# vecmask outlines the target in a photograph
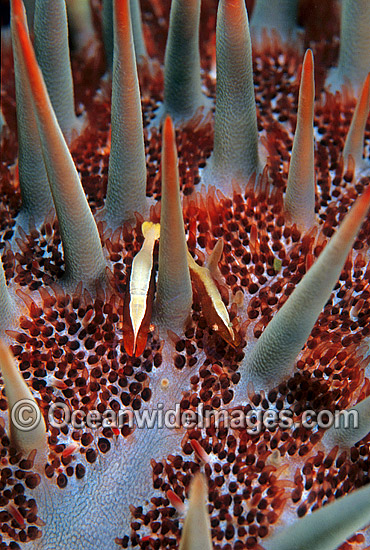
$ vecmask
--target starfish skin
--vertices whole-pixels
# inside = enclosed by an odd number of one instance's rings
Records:
[[[21,3],[13,0],[13,33],[19,66],[27,71],[15,77],[28,86],[34,141],[40,144],[56,212],[48,210],[41,220],[21,203],[22,167],[16,168],[17,148],[13,60],[5,32],[2,62],[2,130],[0,334],[16,359],[12,379],[23,377],[45,420],[46,435],[38,432],[36,448],[13,430],[8,409],[13,399],[4,369],[7,354],[0,349],[3,386],[0,395],[0,506],[0,548],[34,550],[140,548],[207,549],[212,539],[212,549],[286,548],[287,540],[302,537],[301,548],[366,548],[370,543],[368,502],[370,450],[368,409],[362,414],[361,441],[348,434],[335,438],[332,432],[300,426],[304,409],[339,411],[355,405],[363,412],[369,399],[370,270],[369,163],[369,76],[354,99],[348,89],[334,96],[324,90],[325,75],[336,56],[330,26],[311,42],[316,70],[316,101],[313,106],[313,55],[308,51],[304,62],[299,42],[285,43],[263,31],[252,53],[256,107],[246,106],[249,114],[256,109],[261,169],[255,174],[227,175],[229,158],[220,169],[220,189],[212,188],[214,122],[208,106],[215,100],[214,49],[217,2],[202,2],[200,46],[202,75],[203,109],[175,119],[176,134],[169,117],[164,119],[164,49],[170,17],[167,2],[141,2],[146,44],[138,68],[142,102],[147,175],[146,206],[117,223],[120,214],[109,217],[105,208],[110,165],[119,167],[119,141],[126,131],[110,133],[111,79],[102,54],[102,3],[92,2],[95,56],[90,57],[91,42],[71,55],[77,113],[85,124],[69,145],[77,173],[48,101],[48,94],[33,59]],[[52,427],[47,414],[57,401],[72,410],[161,410],[201,410],[275,410],[291,408],[296,424],[287,429],[262,427],[260,434],[235,426],[130,428],[126,421],[122,427]],[[153,272],[146,297],[154,311],[142,330],[149,332],[144,351],[131,358],[125,345],[131,267],[144,242],[143,220],[161,224],[162,240],[153,244]],[[285,203],[291,154],[298,118],[314,139],[314,177],[311,160],[304,165],[309,185],[316,179],[315,209],[297,219]],[[284,349],[263,344],[296,298],[314,272],[313,264],[328,270],[329,287],[322,295],[319,315],[300,305],[295,317],[304,316],[306,337],[289,327],[280,339]],[[236,28],[250,48],[244,1],[220,2],[218,29]],[[116,1],[112,8],[121,9],[123,56],[139,38],[127,32],[128,1]],[[212,282],[212,296],[188,268],[187,249]],[[316,527],[321,508],[328,522],[336,515],[344,528],[334,537]],[[271,349],[273,354],[261,387],[254,374],[261,349],[263,367]],[[311,39],[309,3],[302,1],[299,14],[306,27],[305,45]],[[334,269],[329,253],[339,233],[343,258]],[[297,112],[300,95],[311,98],[302,118]],[[359,502],[363,512],[345,522],[346,506],[354,510]],[[214,303],[224,301],[229,315],[216,316]],[[357,135],[351,122],[358,98],[358,126]],[[317,543],[304,539],[307,530],[317,532]],[[113,191],[119,197],[121,181],[116,176]],[[77,171],[93,215],[80,191]],[[227,44],[222,44],[221,55],[228,59]],[[278,364],[285,351],[289,361]],[[83,212],[87,223],[80,223],[79,213]],[[183,113],[180,100],[175,113]]]

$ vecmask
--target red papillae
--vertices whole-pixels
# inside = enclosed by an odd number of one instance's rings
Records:
[[[368,177],[354,183],[350,172],[344,173],[341,153],[355,103],[327,94],[315,103],[316,150],[316,212],[320,225],[304,235],[287,223],[282,205],[295,126],[301,56],[293,49],[283,49],[272,41],[254,59],[258,125],[268,152],[269,171],[254,190],[248,189],[230,199],[212,190],[206,196],[199,188],[199,173],[212,149],[212,122],[196,120],[176,132],[181,187],[184,195],[184,217],[189,250],[203,262],[220,237],[224,240],[224,252],[220,263],[231,319],[239,317],[238,293],[242,292],[247,304],[245,317],[239,320],[242,344],[235,350],[213,332],[197,297],[194,303],[191,322],[184,335],[175,340],[174,369],[194,369],[190,387],[184,389],[181,409],[196,409],[199,403],[216,409],[231,403],[246,339],[260,334],[306,272],[357,197],[369,184]],[[103,245],[112,264],[110,279],[112,289],[93,298],[79,287],[71,298],[50,285],[64,272],[58,224],[51,216],[41,228],[19,238],[20,251],[14,253],[9,245],[14,219],[20,205],[20,193],[13,173],[16,154],[14,89],[10,56],[2,55],[3,111],[10,130],[3,140],[0,226],[3,233],[2,258],[7,279],[19,288],[29,310],[11,334],[16,343],[12,347],[22,373],[39,397],[45,415],[57,387],[71,407],[101,410],[123,406],[142,407],[151,400],[150,372],[162,364],[161,343],[153,332],[145,342],[150,319],[146,318],[133,358],[125,352],[132,344],[124,302],[131,262],[143,243],[140,219],[135,228],[126,226],[114,233],[98,222]],[[206,431],[190,430],[183,435],[181,455],[169,455],[153,465],[153,485],[157,492],[147,507],[133,510],[133,542],[144,548],[174,547],[179,539],[180,523],[174,514],[174,495],[185,502],[191,478],[204,461],[200,449],[215,459],[203,466],[208,477],[211,523],[217,548],[260,548],[271,524],[277,523],[287,504],[296,506],[298,517],[364,484],[369,475],[369,436],[345,455],[336,449],[326,454],[319,446],[320,435],[301,428],[289,431],[264,429],[261,434],[249,435],[239,429],[209,427]],[[305,408],[341,409],[370,394],[370,382],[365,378],[364,339],[370,335],[370,271],[365,251],[370,242],[370,222],[367,218],[332,295],[313,330],[292,377],[267,395],[252,395],[253,406],[292,407],[297,421]],[[85,61],[82,57],[73,60],[76,101],[85,105],[90,123],[71,149],[93,212],[104,204],[108,171],[109,85],[100,97],[93,96],[104,68],[102,59]],[[0,423],[2,465],[0,503],[7,510],[0,513],[3,532],[21,543],[38,537],[41,527],[31,489],[41,481],[31,470],[33,460],[20,457],[11,447]],[[44,473],[62,489],[72,477],[82,478],[86,472],[79,456],[84,455],[89,464],[108,452],[113,439],[130,435],[126,425],[121,430],[104,428],[95,442],[91,434],[69,429],[68,434],[76,447],[66,445],[58,428],[49,428],[50,456]],[[150,52],[163,59],[169,3],[143,1],[144,22]],[[162,95],[163,76],[160,67],[140,69],[145,127]],[[155,129],[145,141],[148,160],[148,195],[160,198],[161,131]],[[202,63],[209,68],[216,5],[210,0],[203,3],[201,33]],[[329,62],[336,51],[322,41],[314,44],[317,96]],[[28,293],[39,289],[44,307],[38,307]],[[207,73],[203,79],[210,95],[214,96],[214,82]],[[362,540],[359,533],[341,547],[347,550]],[[320,34],[313,24],[314,16],[307,15],[311,34]],[[206,357],[202,365],[197,364],[196,352],[203,349]],[[6,397],[1,393],[0,409],[6,411]],[[151,215],[154,222],[159,220],[158,206]],[[55,382],[46,384],[46,374],[52,374]],[[128,545],[127,535],[120,540],[123,547]],[[365,135],[368,144],[370,133],[369,123]],[[154,24],[160,14],[165,18]],[[307,10],[303,1],[302,14]]]

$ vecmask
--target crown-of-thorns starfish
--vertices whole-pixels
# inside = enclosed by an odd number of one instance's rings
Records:
[[[364,549],[370,546],[370,384],[369,375],[370,295],[370,198],[369,47],[370,2],[329,0],[323,7],[306,0],[255,0],[216,0],[80,0],[10,0],[10,32],[3,32],[1,129],[2,167],[0,214],[0,548],[15,550],[110,550],[122,548],[199,550]],[[333,17],[318,26],[325,7]]]

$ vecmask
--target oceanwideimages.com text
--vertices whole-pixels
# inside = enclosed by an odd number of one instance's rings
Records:
[[[202,429],[212,425],[218,428],[222,426],[234,429],[244,429],[250,434],[260,433],[264,428],[271,429],[277,428],[286,429],[299,426],[312,430],[316,428],[343,427],[358,428],[358,411],[354,410],[332,412],[328,410],[317,411],[309,410],[304,411],[298,421],[292,410],[286,409],[278,411],[274,409],[250,409],[246,413],[245,409],[226,409],[212,410],[204,409],[203,403],[199,405],[196,410],[182,410],[179,403],[172,409],[165,409],[165,405],[160,403],[153,409],[144,408],[139,410],[123,408],[118,411],[107,410],[102,413],[96,410],[86,412],[82,410],[72,410],[64,403],[55,403],[49,408],[48,421],[54,427],[60,428],[66,425],[72,425],[74,429],[82,429],[86,428],[95,429],[109,427],[121,428],[125,425],[131,428],[144,429],[176,429],[181,427]]]
[[[280,428],[285,429],[301,426],[311,430],[318,428],[326,429],[332,426],[336,428],[357,428],[359,424],[358,412],[356,410],[338,411],[334,412],[327,410],[316,411],[312,410],[305,410],[298,419],[291,409],[278,410],[274,409],[250,409],[242,408],[209,410],[200,403],[196,409],[182,410],[179,403],[173,408],[166,409],[164,404],[160,403],[154,409],[144,408],[137,410],[123,408],[116,411],[107,408],[103,413],[97,410],[86,411],[82,409],[72,410],[66,403],[58,402],[51,405],[48,412],[48,422],[50,426],[61,429],[65,426],[71,426],[77,430],[107,428],[119,428],[125,427],[141,429],[162,429],[195,428],[202,429],[212,426],[216,428],[223,427],[235,429],[245,429],[249,435],[259,433],[265,428],[270,429]],[[29,431],[35,428],[41,419],[41,411],[32,399],[22,399],[13,405],[11,412],[12,422],[19,429],[23,431]]]

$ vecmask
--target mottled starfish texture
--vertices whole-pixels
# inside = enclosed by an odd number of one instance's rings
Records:
[[[1,70],[0,302],[0,549],[20,550],[244,550],[362,550],[370,548],[370,56],[370,4],[368,0],[90,0],[10,0],[10,28],[3,27]]]

